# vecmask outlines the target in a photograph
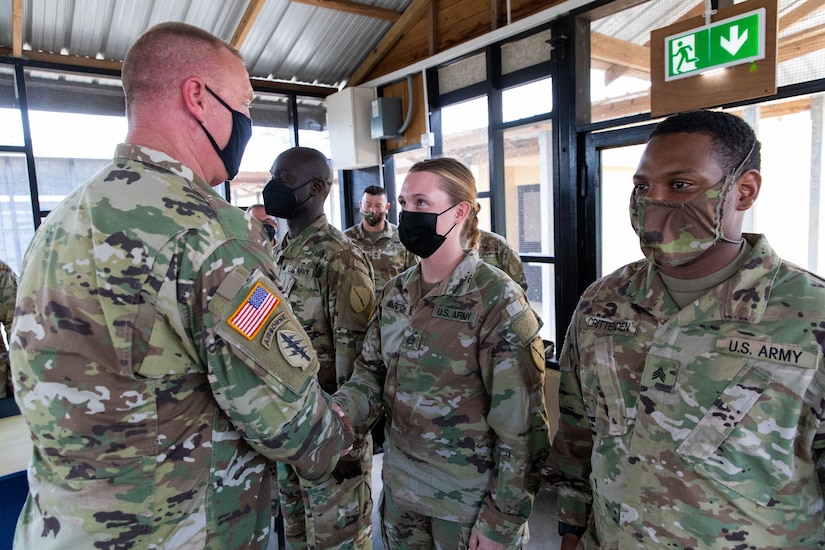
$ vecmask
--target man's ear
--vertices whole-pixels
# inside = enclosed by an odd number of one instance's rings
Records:
[[[760,172],[754,169],[746,171],[736,182],[739,193],[736,209],[740,211],[745,211],[752,207],[758,196],[761,186],[762,177]]]
[[[391,204],[389,201],[386,203],[385,212],[386,213],[390,212]]]
[[[186,79],[182,85],[182,91],[184,104],[186,108],[198,121],[203,122],[206,120],[206,106],[205,95],[208,93],[202,80],[199,77],[193,76]]]
[[[328,185],[325,180],[319,177],[313,179],[310,189],[312,195],[324,195],[328,192],[327,189]],[[330,182],[329,187],[332,187]]]

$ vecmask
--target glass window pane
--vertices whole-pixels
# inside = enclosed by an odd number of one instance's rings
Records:
[[[628,208],[633,182],[632,176],[635,172],[644,149],[644,145],[630,146],[603,150],[601,154],[602,170],[600,190],[601,217],[600,232],[602,276],[628,263],[642,258],[638,239],[631,225]]]
[[[292,136],[288,128],[289,97],[281,95],[256,92],[255,98],[250,107],[250,112],[253,122],[253,131],[244,153],[239,173],[230,183],[230,201],[234,206],[245,207],[262,203],[262,190],[271,175],[269,171],[276,156],[292,146]]]
[[[484,229],[488,231],[492,231],[491,208],[491,199],[488,197],[480,197],[477,201],[480,206],[478,217],[479,228]]]
[[[544,323],[540,331],[542,339],[556,341],[555,284],[555,264],[524,262],[525,275],[528,283],[528,298],[531,306]]]
[[[517,41],[509,42],[501,46],[501,56],[502,74],[506,74],[550,60],[551,50],[551,46],[547,42],[551,37],[551,31],[548,29]]]
[[[124,141],[127,131],[125,112],[125,101],[119,79],[52,71],[27,70],[25,74],[27,95],[29,102],[29,118],[41,211],[50,211],[69,193],[111,162],[116,144]]]
[[[28,181],[29,181],[26,159],[24,154],[0,154],[0,258],[4,261],[19,275],[20,269],[25,251],[34,233],[34,225]]]
[[[443,94],[466,87],[473,84],[485,81],[487,77],[486,72],[486,55],[483,53],[464,59],[460,60],[437,70],[438,76],[439,93]]]
[[[502,91],[502,104],[503,122],[509,122],[551,112],[553,104],[552,87],[552,79],[548,78],[508,89]]]
[[[6,65],[0,65],[0,145],[15,146],[23,146],[24,142],[21,113],[18,108],[18,103],[15,90],[15,80],[13,67]]]
[[[521,253],[554,255],[553,180],[552,122],[546,121],[504,131],[506,230],[506,238],[514,248]]]
[[[442,109],[442,130],[443,156],[453,157],[467,165],[474,174],[479,192],[486,192],[490,190],[489,174],[488,121],[488,105],[486,97],[480,97],[475,99],[447,106]]]

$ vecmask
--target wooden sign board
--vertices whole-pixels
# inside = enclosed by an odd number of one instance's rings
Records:
[[[775,94],[777,89],[777,29],[778,13],[777,0],[751,0],[718,10],[711,18],[710,23],[726,20],[764,8],[764,57],[748,63],[722,68],[696,75],[667,81],[665,77],[673,53],[666,50],[666,39],[706,27],[706,19],[702,16],[688,19],[651,32],[651,116],[655,118],[683,111],[719,106],[723,104]]]

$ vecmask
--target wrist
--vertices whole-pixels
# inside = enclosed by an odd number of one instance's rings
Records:
[[[558,532],[559,536],[563,536],[566,534],[571,534],[580,537],[583,535],[587,527],[574,525],[559,521],[558,526]]]

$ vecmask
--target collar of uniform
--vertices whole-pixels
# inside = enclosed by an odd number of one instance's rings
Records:
[[[385,219],[384,227],[378,232],[378,238],[392,237],[392,224]],[[363,228],[363,222],[359,222],[356,226],[355,230],[357,234],[359,239],[363,239],[367,237],[368,232]],[[370,236],[375,233],[369,232]]]
[[[772,285],[782,261],[773,250],[763,235],[753,234],[743,234],[753,249],[741,270],[731,278],[725,281],[699,299],[697,307],[687,306],[681,312],[670,297],[654,265],[646,260],[631,264],[625,268],[633,272],[619,291],[623,295],[631,302],[662,318],[670,318],[677,314],[693,317],[700,314],[707,319],[713,318],[754,324],[759,322],[764,314]]]
[[[303,254],[302,250],[304,246],[311,237],[323,227],[327,225],[327,219],[325,213],[317,218],[308,226],[295,238],[287,242],[287,235],[284,235],[281,248],[283,257],[294,257]],[[284,247],[283,243],[287,243]]]
[[[200,185],[211,189],[207,182],[194,174],[193,170],[189,168],[180,162],[164,153],[147,147],[126,143],[122,143],[116,146],[114,159],[127,159],[154,166]]]
[[[437,295],[461,296],[466,294],[470,291],[472,280],[476,270],[479,259],[477,251],[474,249],[465,251],[465,256],[450,275],[436,287]],[[402,284],[404,289],[409,291],[409,287],[415,282],[419,281],[421,274],[421,267],[420,263],[413,269],[408,271],[404,277]]]

